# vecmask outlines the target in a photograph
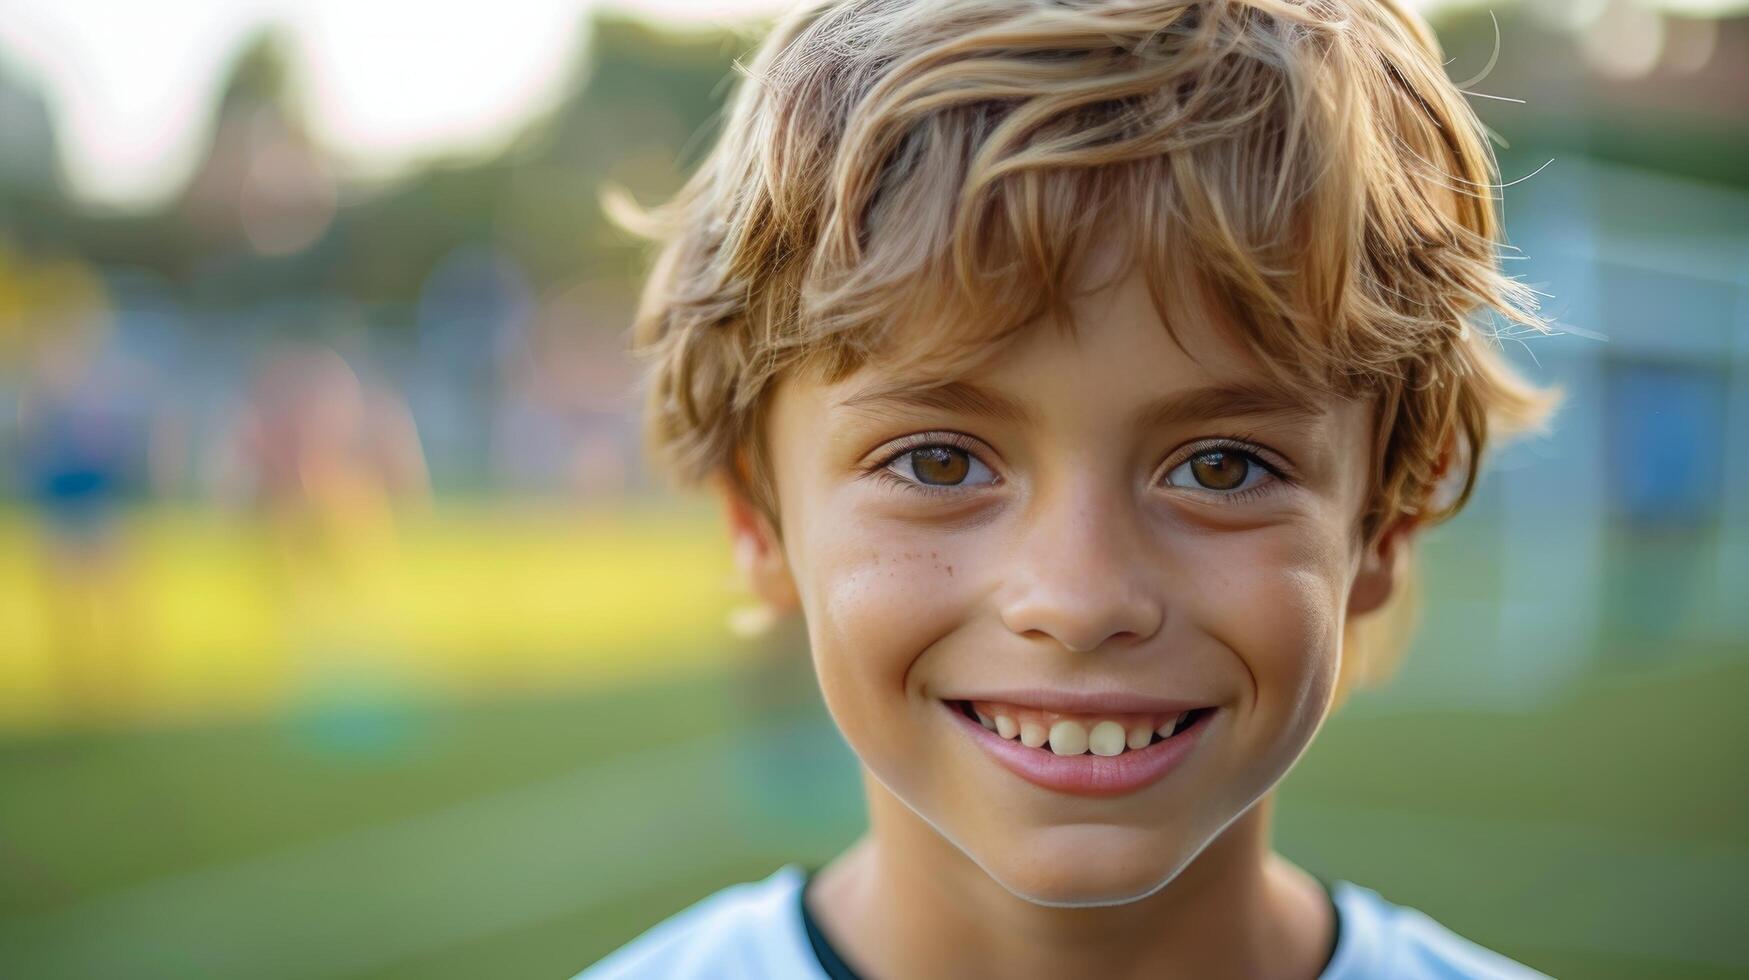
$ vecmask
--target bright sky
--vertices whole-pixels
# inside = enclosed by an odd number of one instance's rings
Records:
[[[502,0],[490,3],[433,3],[428,0],[0,0],[0,61],[39,84],[56,119],[61,154],[76,193],[93,202],[135,206],[173,192],[202,153],[212,98],[240,44],[253,30],[277,22],[293,37],[295,63],[317,135],[353,172],[382,172],[434,152],[490,147],[512,134],[530,114],[550,104],[574,58],[588,0]],[[785,0],[602,0],[651,15],[689,22],[728,22],[775,11]],[[1441,0],[1414,0],[1425,9]],[[1714,0],[1684,0],[1685,7]]]
[[[60,151],[75,191],[90,201],[129,207],[173,193],[203,152],[212,101],[240,45],[254,30],[277,22],[294,41],[294,61],[317,135],[355,171],[381,171],[437,151],[489,147],[511,135],[530,114],[550,103],[572,64],[589,0],[515,0],[487,3],[434,3],[416,0],[0,0],[0,62],[39,85],[55,118]],[[690,22],[731,21],[774,11],[782,0],[616,0],[614,6]]]

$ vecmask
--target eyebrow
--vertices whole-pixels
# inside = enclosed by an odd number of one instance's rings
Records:
[[[1303,394],[1284,385],[1250,382],[1235,382],[1210,385],[1168,394],[1140,407],[1132,418],[1135,428],[1155,428],[1190,421],[1218,418],[1275,416],[1294,421],[1311,421],[1325,413]],[[1020,400],[968,381],[900,381],[863,388],[840,403],[839,409],[877,412],[882,409],[926,408],[1026,426],[1037,423],[1037,414]]]

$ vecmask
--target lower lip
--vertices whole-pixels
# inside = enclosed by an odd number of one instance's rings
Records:
[[[1045,789],[1083,796],[1107,797],[1131,794],[1160,780],[1173,771],[1197,743],[1217,711],[1207,710],[1188,728],[1171,737],[1138,750],[1128,749],[1116,756],[1100,756],[1088,753],[1061,757],[1045,747],[1031,748],[1016,740],[1005,739],[964,714],[953,702],[941,702],[954,720],[1001,765],[1022,778]]]

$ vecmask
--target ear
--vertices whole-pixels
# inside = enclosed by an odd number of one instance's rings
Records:
[[[1407,561],[1414,537],[1424,522],[1423,516],[1404,513],[1391,522],[1366,549],[1350,593],[1348,612],[1351,618],[1376,610],[1389,600],[1396,586],[1400,570]],[[1471,465],[1472,448],[1468,435],[1459,427],[1453,429],[1444,441],[1435,472],[1435,481],[1427,496],[1424,512],[1442,513],[1461,496]]]
[[[1366,545],[1361,557],[1360,565],[1350,589],[1347,612],[1350,618],[1376,611],[1390,599],[1396,587],[1400,570],[1407,559],[1420,522],[1414,515],[1404,514],[1393,520]]]
[[[769,520],[726,475],[719,474],[711,483],[720,501],[731,537],[735,563],[741,578],[758,599],[774,613],[786,613],[799,607],[799,598],[781,540]]]

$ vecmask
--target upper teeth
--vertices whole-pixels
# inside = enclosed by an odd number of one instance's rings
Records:
[[[1163,737],[1170,737],[1185,713],[1107,717],[1067,717],[1055,712],[975,701],[972,708],[981,724],[1005,739],[1016,739],[1030,747],[1043,747],[1048,741],[1050,750],[1057,755],[1077,755],[1089,752],[1102,756],[1117,756],[1125,751],[1146,748],[1156,733]]]

